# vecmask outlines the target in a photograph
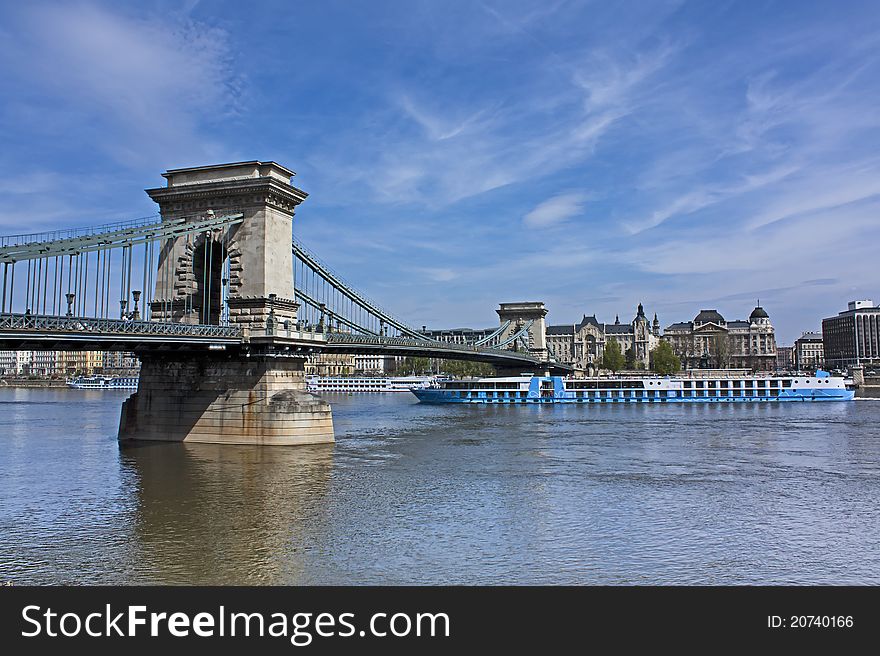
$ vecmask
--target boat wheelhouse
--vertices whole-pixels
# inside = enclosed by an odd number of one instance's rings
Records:
[[[701,378],[671,377],[596,378],[584,379],[565,378],[557,376],[528,376],[488,378],[439,382],[423,389],[411,390],[421,401],[431,403],[524,404],[545,403],[682,403],[822,401],[853,400],[854,392],[846,387],[845,380],[820,371],[814,376],[769,377],[763,376]]]

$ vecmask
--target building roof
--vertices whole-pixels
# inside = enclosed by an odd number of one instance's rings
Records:
[[[605,324],[605,330],[606,334],[625,334],[632,333],[633,329],[631,325],[627,324]]]
[[[545,331],[546,335],[573,335],[575,331],[575,326],[571,324],[565,325],[547,325]]]
[[[748,328],[750,325],[750,321],[736,320],[727,323],[728,328]]]
[[[680,322],[669,325],[664,331],[672,331],[691,330],[693,326],[693,322]]]
[[[823,341],[823,337],[822,333],[814,332],[805,332],[801,337],[794,341],[796,342],[807,341]]]
[[[769,318],[769,316],[765,310],[759,305],[750,313],[749,319],[752,320],[760,318]]]
[[[598,328],[602,327],[598,321],[595,315],[588,316],[584,314],[582,319],[577,325],[578,330],[582,329],[586,324],[591,324]]]
[[[869,307],[865,306],[861,307],[852,307],[847,310],[838,313],[837,317],[830,317],[823,320],[823,321],[827,321],[835,319],[839,317],[849,317],[868,313],[869,314],[875,314],[880,313],[880,306]],[[852,302],[848,305],[853,305],[857,302]]]
[[[725,322],[723,317],[716,309],[702,309],[692,323],[706,323],[710,322],[718,324]]]

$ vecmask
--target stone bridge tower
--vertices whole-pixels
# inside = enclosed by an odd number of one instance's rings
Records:
[[[178,350],[150,347],[135,349],[142,365],[138,389],[123,405],[119,431],[119,440],[185,441],[215,443],[286,445],[332,442],[334,438],[330,405],[305,391],[304,362],[319,336],[276,331],[286,323],[295,328],[297,313],[293,283],[292,224],[294,209],[307,195],[289,183],[294,172],[274,162],[249,162],[169,170],[164,175],[168,185],[146,191],[159,206],[163,221],[195,221],[207,215],[243,214],[242,222],[213,232],[168,240],[160,252],[156,288],[151,307],[151,320],[196,324],[221,324],[221,307],[228,312],[228,323],[242,327],[241,345],[214,348],[204,343]],[[269,315],[277,318],[272,330],[266,330]]]
[[[164,222],[186,217],[190,222],[211,213],[218,215],[243,212],[245,221],[220,231],[191,238],[180,237],[164,248],[160,254],[156,287],[151,308],[152,319],[188,323],[219,323],[222,292],[227,298],[230,323],[261,331],[271,310],[282,324],[285,320],[294,325],[298,306],[294,299],[291,239],[294,210],[308,195],[291,184],[294,172],[274,162],[251,161],[238,163],[168,170],[164,175],[168,186],[146,190],[158,205]]]
[[[502,342],[531,322],[531,326],[528,331],[528,349],[530,354],[544,361],[548,360],[548,354],[546,342],[546,327],[545,318],[548,312],[543,302],[520,302],[516,303],[501,303],[497,311],[501,325],[510,320],[510,325],[501,336]]]

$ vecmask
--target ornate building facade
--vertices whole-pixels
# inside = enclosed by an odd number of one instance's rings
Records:
[[[580,323],[546,326],[546,336],[548,351],[559,361],[586,370],[600,366],[606,343],[611,338],[616,339],[624,355],[629,349],[633,350],[636,364],[642,368],[649,368],[650,353],[660,342],[660,325],[656,313],[652,321],[648,320],[641,302],[637,308],[636,316],[631,322],[622,324],[617,316],[613,324],[600,323],[594,315],[589,316],[584,315]]]
[[[770,371],[776,368],[777,353],[774,328],[766,311],[758,304],[746,320],[727,321],[716,309],[701,310],[693,321],[673,324],[664,330],[663,339],[669,343],[685,368],[744,368],[763,371]]]

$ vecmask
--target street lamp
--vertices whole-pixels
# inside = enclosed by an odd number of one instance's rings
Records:
[[[132,314],[132,320],[140,320],[140,315],[138,305],[139,300],[141,295],[141,291],[137,290],[133,290],[132,294],[134,302],[134,306]]]

